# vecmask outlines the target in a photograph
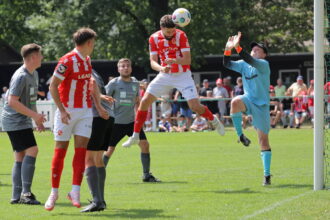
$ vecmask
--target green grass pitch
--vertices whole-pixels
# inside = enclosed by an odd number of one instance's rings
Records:
[[[108,209],[98,213],[79,213],[80,209],[73,207],[66,198],[66,194],[71,188],[71,163],[73,152],[73,147],[71,143],[65,162],[65,166],[62,177],[60,191],[60,197],[54,210],[48,213],[42,206],[10,205],[11,187],[11,171],[13,163],[13,156],[9,140],[5,133],[0,133],[0,219],[34,219],[57,219],[61,220],[84,219],[291,219],[330,219],[330,196],[327,190],[313,192],[313,129],[272,129],[270,135],[270,139],[273,155],[271,171],[273,175],[271,187],[262,187],[263,172],[256,132],[250,128],[245,133],[252,141],[251,147],[246,148],[236,142],[237,138],[233,130],[227,130],[226,136],[222,137],[213,132],[195,133],[147,133],[151,146],[151,166],[153,174],[164,182],[158,184],[142,183],[141,178],[142,173],[139,150],[137,146],[127,149],[122,148],[120,143],[107,168],[106,191],[105,197],[108,205]],[[50,132],[36,134],[39,150],[34,181],[32,188],[38,199],[44,203],[50,192],[50,167],[54,146],[53,137]],[[86,205],[91,197],[85,179],[83,179],[81,199],[83,205]]]

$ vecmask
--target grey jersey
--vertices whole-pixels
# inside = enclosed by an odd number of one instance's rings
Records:
[[[114,110],[115,124],[128,124],[134,122],[135,116],[135,104],[137,100],[139,93],[139,82],[132,76],[130,82],[126,82],[121,79],[121,77],[117,77],[112,80],[106,85],[106,91],[107,95],[112,96],[116,101],[114,104]]]
[[[12,131],[21,130],[29,128],[32,128],[32,119],[22,114],[17,112],[12,108],[8,104],[8,95],[18,96],[21,103],[30,109],[36,112],[36,106],[38,87],[38,82],[39,80],[37,71],[34,71],[31,75],[28,71],[24,66],[21,66],[14,74],[11,79],[9,89],[6,96],[7,96],[2,113],[1,118],[2,116],[2,127],[4,131]]]
[[[105,87],[104,82],[101,76],[94,70],[92,71],[92,75],[96,82],[99,88],[101,94],[106,95]],[[114,117],[114,115],[113,110],[111,105],[108,101],[102,100],[101,99],[101,104],[103,108],[107,111],[110,117]],[[99,114],[95,107],[94,102],[92,108],[93,113],[93,117],[99,117]]]

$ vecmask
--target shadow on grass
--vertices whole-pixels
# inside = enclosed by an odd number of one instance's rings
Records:
[[[165,215],[163,210],[161,209],[115,209],[111,210],[111,208],[107,210],[102,212],[84,213],[64,213],[52,214],[52,216],[73,216],[71,217],[78,216],[82,216],[84,215],[96,217],[102,217],[102,216],[110,218],[128,218],[130,219],[141,218],[145,219],[150,218],[162,218],[167,219],[174,218],[178,217],[176,216]]]
[[[12,187],[12,184],[2,183],[0,180],[0,187]]]
[[[269,186],[272,188],[297,188],[295,189],[300,188],[305,188],[312,189],[313,187],[313,185],[311,184],[282,184],[278,185]]]
[[[210,192],[225,194],[249,194],[260,193],[259,191],[255,191],[251,190],[248,188],[243,188],[245,189],[237,190],[224,190],[216,191],[212,191]]]
[[[0,173],[0,176],[10,176],[12,174],[10,173]]]
[[[149,184],[147,185],[152,184],[152,185],[165,184],[186,184],[189,182],[185,181],[164,181],[160,182],[156,182],[158,183],[152,182],[140,182],[130,183],[125,183],[127,184],[132,185],[145,184]]]

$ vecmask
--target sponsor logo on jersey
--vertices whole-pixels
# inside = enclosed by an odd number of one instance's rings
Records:
[[[58,136],[60,136],[64,133],[63,132],[62,130],[58,130],[57,133]]]
[[[84,74],[78,75],[78,79],[84,79],[92,77],[91,76],[90,72],[89,74]]]

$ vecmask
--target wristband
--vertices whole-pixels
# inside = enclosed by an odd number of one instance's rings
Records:
[[[235,48],[237,53],[240,53],[242,50],[243,49],[239,46]]]
[[[231,50],[225,50],[224,53],[225,56],[231,56]]]

